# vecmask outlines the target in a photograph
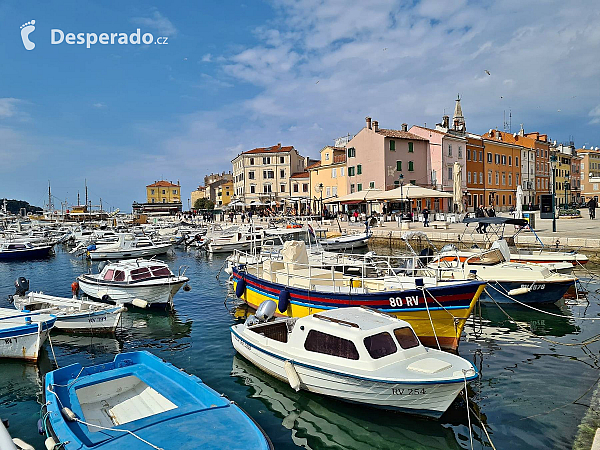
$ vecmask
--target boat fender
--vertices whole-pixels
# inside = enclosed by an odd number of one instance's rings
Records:
[[[288,289],[284,289],[280,291],[279,295],[278,310],[282,313],[284,313],[287,309],[289,305],[290,299],[290,295]]]
[[[530,288],[526,287],[520,287],[522,288],[517,288],[509,290],[508,293],[509,296],[516,296],[529,293],[531,291]]]
[[[148,302],[142,299],[136,298],[135,297],[132,301],[132,305],[144,309],[148,307]]]
[[[277,308],[277,304],[272,300],[266,300],[261,303],[257,309],[256,314],[255,313],[257,319],[262,322],[266,322],[273,318]]]
[[[77,297],[79,290],[79,283],[76,281],[74,281],[71,285],[72,292],[74,297]]]
[[[244,294],[246,289],[246,282],[244,278],[241,278],[237,283],[236,288],[236,292],[235,292],[237,297],[241,299]]]
[[[16,445],[17,449],[22,450],[35,450],[35,448],[22,440],[18,438],[13,438],[12,440],[15,445]]]
[[[295,391],[299,391],[300,387],[300,380],[296,370],[292,362],[287,359],[284,364],[285,371],[290,385]]]
[[[101,298],[102,302],[108,303],[113,301],[112,300],[111,297],[107,294],[104,294]]]
[[[224,270],[226,274],[231,275],[232,275],[233,271],[231,267],[226,267]]]
[[[88,250],[86,251],[92,251],[96,250],[96,245],[94,244],[89,245],[86,249]]]
[[[40,435],[44,435],[45,433],[44,427],[43,424],[42,419],[38,419],[37,425],[38,431],[38,432]]]
[[[191,287],[187,282],[183,287],[183,291],[187,292],[191,291]]]
[[[66,420],[72,422],[77,420],[77,416],[76,415],[71,409],[67,407],[64,407],[60,409],[63,416],[64,416]]]
[[[56,445],[56,444],[55,440],[51,437],[49,437],[45,440],[44,444],[47,450],[54,450]]]

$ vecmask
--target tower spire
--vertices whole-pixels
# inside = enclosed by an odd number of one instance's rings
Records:
[[[455,131],[466,131],[465,119],[464,118],[460,101],[460,93],[457,96],[453,118],[453,126]]]

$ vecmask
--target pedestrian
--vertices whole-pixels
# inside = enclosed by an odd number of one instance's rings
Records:
[[[422,212],[424,219],[424,227],[429,227],[429,213],[430,213],[428,209],[426,207]]]
[[[590,218],[591,220],[595,219],[595,210],[597,206],[597,200],[596,202],[595,198],[591,198],[589,202],[588,201],[588,206]]]
[[[353,214],[354,220],[356,223],[358,220],[358,215],[359,215],[357,210],[355,210]]]

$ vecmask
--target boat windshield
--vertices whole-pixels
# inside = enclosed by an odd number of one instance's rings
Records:
[[[103,277],[104,280],[112,280],[113,278],[114,270],[112,269],[107,269]]]
[[[352,341],[335,336],[315,330],[310,330],[303,347],[308,351],[315,352],[348,359],[355,360],[359,360],[359,355],[355,345]]]
[[[131,279],[135,281],[145,279],[153,277],[152,276],[149,269],[146,267],[142,267],[144,268],[140,268],[132,270],[131,269],[130,275],[131,273]]]
[[[399,328],[394,330],[394,334],[398,342],[403,349],[408,349],[419,346],[420,342],[414,333],[414,331],[409,327]]]
[[[162,266],[152,266],[151,269],[153,275],[156,276],[170,276],[171,272],[168,267]]]
[[[124,281],[125,279],[125,275],[124,271],[116,270],[114,276],[114,281]]]
[[[397,352],[397,347],[391,335],[387,332],[382,332],[371,336],[364,338],[364,344],[369,354],[373,359],[377,359],[393,354]]]

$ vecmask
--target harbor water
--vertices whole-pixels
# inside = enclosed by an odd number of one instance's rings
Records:
[[[600,329],[599,321],[578,321],[577,317],[598,317],[600,312],[599,297],[600,282],[592,276],[584,277],[585,285],[590,293],[588,300],[570,300],[560,305],[543,307],[545,314],[520,307],[486,305],[469,321],[458,354],[474,363],[482,377],[469,385],[468,401],[473,410],[468,416],[465,400],[460,397],[440,420],[434,421],[398,413],[354,405],[304,392],[296,392],[288,385],[268,376],[234,353],[228,328],[245,313],[228,294],[227,275],[223,272],[217,280],[225,256],[209,256],[196,250],[177,250],[165,259],[175,273],[180,266],[186,266],[192,290],[175,295],[173,312],[129,308],[123,317],[121,326],[115,336],[93,336],[61,334],[53,331],[51,340],[58,365],[63,366],[77,362],[88,365],[110,361],[119,352],[147,350],[194,375],[238,404],[257,421],[270,437],[276,449],[308,448],[313,449],[437,449],[470,448],[469,420],[472,424],[474,448],[490,448],[489,440],[482,430],[479,420],[483,421],[496,448],[541,449],[571,449],[580,422],[585,414],[600,374],[599,354],[600,343],[594,340]],[[28,442],[36,448],[44,448],[44,437],[37,433],[43,375],[56,366],[48,340],[37,365],[16,361],[0,361],[0,417],[9,420],[11,434]],[[68,297],[71,283],[82,273],[97,269],[97,265],[73,256],[59,247],[49,260],[0,263],[0,296],[3,307],[10,307],[6,298],[14,292],[13,283],[18,276],[29,278],[31,290]]]

